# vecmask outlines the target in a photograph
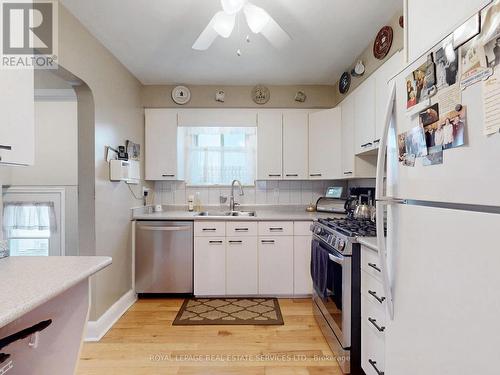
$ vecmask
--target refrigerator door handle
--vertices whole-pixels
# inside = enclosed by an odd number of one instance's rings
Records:
[[[394,317],[394,310],[392,294],[392,287],[389,280],[386,242],[384,224],[384,208],[387,204],[396,203],[394,200],[385,196],[384,178],[386,166],[386,158],[388,137],[395,104],[396,92],[396,87],[395,82],[391,82],[389,99],[386,106],[384,127],[379,146],[377,165],[376,182],[376,191],[375,195],[376,201],[376,217],[379,219],[376,221],[377,233],[377,241],[379,260],[381,265],[384,290],[388,315],[391,321]]]

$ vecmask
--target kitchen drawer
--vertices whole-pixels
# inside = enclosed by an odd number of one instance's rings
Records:
[[[226,222],[210,221],[198,221],[194,223],[194,237],[225,237]]]
[[[270,236],[268,235],[277,236],[293,236],[294,232],[293,225],[293,221],[285,222],[281,222],[278,221],[274,222],[259,222],[258,227],[258,232],[259,236]]]
[[[381,267],[378,252],[371,249],[365,246],[361,246],[361,269],[365,271],[370,275],[382,282],[382,278]]]
[[[379,310],[385,317],[386,307],[386,303],[384,290],[383,285],[380,281],[374,278],[367,273],[363,270],[361,273],[361,291],[362,297],[366,298],[370,305]]]
[[[385,311],[381,309],[369,300],[367,297],[363,296],[361,301],[362,307],[362,311],[361,316],[362,322],[367,324],[369,329],[373,330],[373,333],[382,338],[386,337],[385,336],[385,332],[387,324]]]
[[[294,222],[294,235],[297,236],[311,236],[312,232],[310,231],[310,227],[312,223],[312,221],[298,221]]]
[[[226,222],[226,236],[257,236],[257,222],[251,222],[237,221],[235,222]]]
[[[366,375],[382,375],[385,371],[385,341],[383,337],[374,332],[374,328],[370,327],[369,323],[363,322],[362,327],[361,364]]]

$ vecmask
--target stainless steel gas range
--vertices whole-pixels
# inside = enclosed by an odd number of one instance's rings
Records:
[[[346,219],[319,219],[310,226],[313,236],[311,247],[311,274],[314,286],[313,295],[313,306],[316,319],[332,351],[336,354],[337,360],[343,372],[347,374],[361,374],[361,329],[360,262],[360,247],[355,238],[361,236],[376,236],[375,223],[368,220]]]

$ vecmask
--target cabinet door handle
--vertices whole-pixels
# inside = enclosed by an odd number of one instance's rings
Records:
[[[217,244],[218,245],[223,243],[223,241],[221,240],[212,240],[208,242],[210,243],[208,244],[215,244],[213,245]]]
[[[378,297],[376,292],[374,291],[369,290],[368,293],[373,297],[380,303],[382,304],[385,300],[387,298],[383,297]]]
[[[235,228],[235,231],[240,232],[248,232],[249,230],[249,228]]]
[[[261,240],[261,243],[264,244],[273,244],[276,242],[273,240]]]
[[[385,330],[385,326],[380,327],[376,322],[376,319],[374,319],[370,317],[369,316],[368,321],[380,332],[384,332]]]
[[[267,176],[272,177],[281,177],[281,174],[270,174]]]
[[[203,228],[202,231],[208,231],[212,232],[216,231],[216,228]]]
[[[346,171],[342,173],[345,175],[351,175],[354,173],[351,171]]]
[[[323,175],[320,173],[316,173],[318,174],[310,174],[310,177],[320,177]]]
[[[268,229],[271,231],[283,231],[283,228],[281,227],[272,227]]]
[[[242,244],[243,241],[239,240],[238,241],[234,240],[228,241],[229,243],[230,244]]]
[[[386,374],[384,372],[379,370],[376,365],[377,363],[377,362],[371,359],[369,359],[369,362],[370,364],[374,369],[378,375],[382,375]]]
[[[287,177],[298,177],[298,174],[286,174]]]
[[[374,269],[379,272],[381,272],[381,269],[374,263],[368,263],[368,266]]]
[[[175,174],[162,174],[162,177],[175,177]]]
[[[6,145],[0,145],[0,149],[6,150],[10,150],[8,151],[12,150],[12,146]]]

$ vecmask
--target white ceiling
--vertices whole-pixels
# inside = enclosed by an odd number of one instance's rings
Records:
[[[169,84],[174,83],[201,84],[248,85],[259,83],[282,85],[287,84],[333,84],[339,76],[368,45],[378,30],[403,6],[401,0],[253,0],[254,4],[263,7],[292,37],[292,43],[281,49],[275,49],[260,35],[251,34],[245,22],[240,22],[240,36],[236,29],[229,39],[218,38],[208,51],[194,51],[191,46],[216,12],[221,9],[219,0],[62,0],[62,2],[143,84]],[[244,54],[239,58],[235,53],[239,47]],[[251,43],[247,44],[244,40],[248,33],[251,37]]]

